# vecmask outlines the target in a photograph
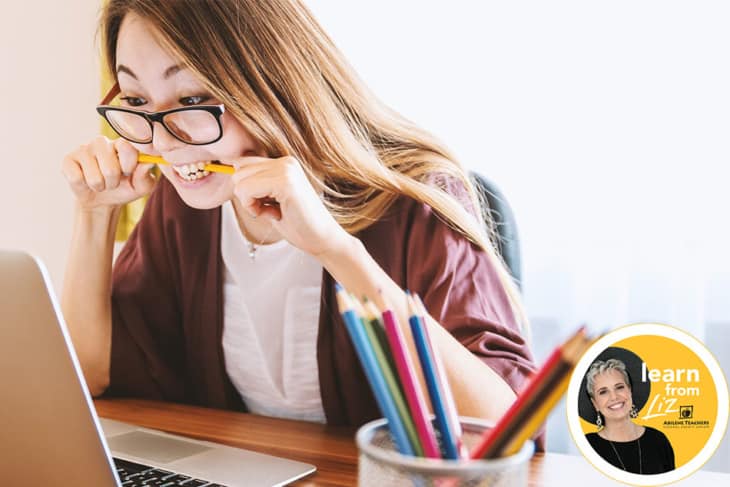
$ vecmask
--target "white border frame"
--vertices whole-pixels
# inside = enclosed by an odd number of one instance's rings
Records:
[[[639,323],[624,326],[610,332],[595,342],[584,354],[576,365],[569,384],[566,402],[566,411],[570,432],[578,448],[586,459],[598,470],[612,479],[636,486],[652,486],[676,482],[699,470],[714,454],[723,438],[727,429],[729,408],[727,383],[719,363],[704,345],[688,332],[672,326],[658,323]],[[653,335],[672,339],[686,346],[696,354],[706,365],[714,382],[718,400],[717,415],[712,434],[702,449],[688,462],[675,470],[659,474],[634,474],[615,467],[607,462],[594,450],[585,437],[578,412],[578,401],[583,375],[593,361],[607,348],[624,339],[644,335]]]

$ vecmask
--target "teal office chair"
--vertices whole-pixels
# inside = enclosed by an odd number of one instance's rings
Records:
[[[492,226],[495,234],[496,246],[517,286],[521,291],[522,287],[520,244],[516,222],[512,210],[504,196],[494,183],[483,176],[474,172],[469,172],[477,191],[487,206],[484,210],[492,219]]]

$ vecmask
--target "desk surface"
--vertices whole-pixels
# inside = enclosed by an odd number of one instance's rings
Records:
[[[294,485],[301,486],[351,486],[357,484],[357,450],[354,440],[355,429],[333,427],[312,423],[271,418],[249,414],[201,408],[176,404],[130,399],[96,399],[95,403],[99,416],[172,433],[311,463],[317,467],[317,472]],[[591,487],[622,485],[605,477],[591,467],[582,457],[552,453],[534,455],[530,465],[530,487],[585,485],[590,482]],[[730,485],[730,475],[708,472],[699,472],[688,479],[673,485],[700,485],[705,486]]]

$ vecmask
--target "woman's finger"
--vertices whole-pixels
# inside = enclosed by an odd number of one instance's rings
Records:
[[[154,188],[155,180],[151,172],[152,167],[154,167],[154,164],[139,164],[135,162],[136,165],[131,176],[130,181],[131,186],[137,194],[144,195],[149,194],[152,190]]]
[[[81,167],[86,185],[95,192],[102,192],[105,188],[105,180],[100,170],[95,154],[89,146],[85,146],[79,151],[77,160]]]
[[[258,216],[261,209],[261,205],[272,206],[277,205],[277,191],[281,191],[280,184],[280,179],[273,175],[264,177],[248,178],[243,178],[235,184],[234,193],[241,203],[244,208],[253,216]]]
[[[120,138],[114,141],[114,147],[117,153],[122,174],[127,177],[131,176],[138,164],[138,151],[133,145],[124,139]]]
[[[92,147],[94,151],[99,169],[104,179],[104,189],[109,190],[114,189],[119,186],[121,178],[121,169],[117,153],[111,141],[104,137],[99,137],[92,141]]]
[[[295,158],[289,157],[284,157],[276,159],[268,159],[252,164],[243,166],[232,175],[234,183],[235,184],[245,179],[255,177],[257,180],[263,177],[277,178],[279,184],[278,189],[282,189],[295,183],[303,177],[306,178],[303,170],[300,164]]]
[[[62,172],[73,191],[88,191],[89,188],[85,180],[82,168],[79,162],[74,158],[75,154],[64,157],[62,165]]]
[[[267,198],[262,198],[254,201],[250,208],[252,216],[270,218],[277,221],[281,220],[282,216],[281,207],[275,200],[271,200]]]
[[[275,171],[276,167],[273,164],[273,160],[268,159],[264,162],[254,164],[239,166],[235,166],[237,171],[232,174],[233,182],[235,184],[244,179],[262,175],[268,172]]]
[[[232,166],[236,169],[239,169],[244,167],[264,164],[269,163],[276,160],[276,159],[252,155],[244,156],[232,159],[221,159],[220,162],[227,165]]]

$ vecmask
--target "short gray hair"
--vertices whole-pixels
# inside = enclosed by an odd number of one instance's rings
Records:
[[[626,384],[631,388],[631,382],[625,364],[620,360],[612,358],[605,361],[598,360],[593,363],[586,374],[586,387],[589,397],[593,398],[593,390],[595,386],[595,380],[596,376],[610,370],[617,370],[622,373]]]

